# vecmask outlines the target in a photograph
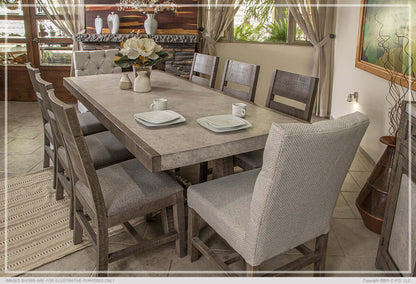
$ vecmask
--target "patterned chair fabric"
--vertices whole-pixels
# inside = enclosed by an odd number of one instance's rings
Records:
[[[188,205],[236,250],[249,265],[256,266],[273,257],[329,232],[331,219],[340,190],[361,140],[369,124],[367,117],[357,112],[334,120],[318,122],[313,124],[272,124],[264,153],[264,160],[262,168],[233,175],[189,187],[188,192]]]
[[[115,64],[113,60],[119,49],[111,49],[107,50],[87,51],[78,51],[74,52],[74,60],[75,76],[81,76],[103,74],[118,73],[122,72],[121,68]]]
[[[78,51],[74,52],[74,62],[75,76],[81,76],[103,74],[117,73],[121,73],[122,69],[114,63],[113,58],[114,60],[115,54],[120,50],[116,49],[109,49],[107,50],[85,51]],[[78,108],[81,113],[87,112],[88,110],[82,103],[78,102]]]

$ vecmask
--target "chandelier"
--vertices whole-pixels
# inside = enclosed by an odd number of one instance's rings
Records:
[[[156,14],[164,11],[168,11],[177,12],[177,6],[174,0],[167,0],[163,1],[155,0],[120,0],[119,4],[117,4],[119,11],[132,10],[137,10],[143,14],[147,14],[151,13]]]

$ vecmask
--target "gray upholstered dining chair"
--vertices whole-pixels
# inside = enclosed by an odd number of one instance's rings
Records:
[[[48,115],[53,139],[54,151],[54,173],[56,192],[56,199],[58,200],[63,198],[65,190],[71,200],[73,194],[71,179],[71,171],[67,154],[63,141],[61,131],[57,124],[56,119],[51,106],[51,102],[47,91],[55,92],[51,86],[52,84],[41,79],[40,74],[38,74],[34,77],[37,83],[41,101]],[[102,131],[85,136],[86,143],[91,150],[91,154],[94,166],[97,169],[133,158],[133,155],[108,131]],[[73,221],[71,213],[69,227],[73,229]],[[89,114],[85,113],[76,115],[79,122],[79,118]],[[89,132],[81,127],[82,131],[87,133]],[[72,212],[73,203],[71,202],[71,211]]]
[[[231,60],[226,60],[220,90],[225,93],[240,99],[253,102],[254,100],[257,84],[259,74],[260,66]],[[245,91],[231,87],[229,83],[240,85],[249,89]]]
[[[318,78],[292,73],[275,69],[273,73],[271,82],[266,103],[266,107],[268,107],[278,111],[298,118],[310,122],[317,92],[319,79]],[[263,149],[234,156],[234,164],[245,170],[249,170],[261,167],[263,160]]]
[[[262,263],[294,247],[302,253],[303,257],[277,269],[280,270],[295,270],[313,263],[317,274],[325,268],[325,256],[331,219],[340,190],[361,140],[369,124],[367,117],[357,112],[334,120],[318,122],[313,124],[272,124],[265,148],[263,167],[213,180],[208,182],[188,187],[189,226],[188,237],[188,251],[191,256],[191,261],[198,259],[200,252],[230,274],[229,267],[198,237],[201,218],[214,229],[242,258],[246,262],[248,275],[254,275]],[[316,238],[315,250],[311,250],[303,243]]]
[[[122,72],[122,68],[116,65],[113,60],[116,54],[120,50],[116,49],[109,49],[107,50],[79,51],[75,51],[73,54],[75,76],[81,76],[103,74],[118,73]],[[78,102],[78,108],[81,113],[87,112],[88,110],[82,103]]]
[[[192,64],[190,73],[189,80],[197,84],[211,88],[214,88],[217,72],[219,60],[219,57],[199,53],[195,53]]]
[[[57,184],[56,168],[57,162],[55,159],[55,153],[54,149],[56,149],[54,140],[55,135],[52,128],[47,110],[48,106],[47,90],[52,89],[53,87],[52,83],[47,82],[42,79],[38,68],[33,68],[29,62],[26,66],[29,74],[30,79],[36,94],[37,99],[40,104],[44,128],[44,167],[49,166],[49,160],[52,160],[54,168],[53,188],[56,188]],[[92,113],[86,113],[84,114],[78,114],[78,118],[80,122],[84,135],[88,135],[100,132],[106,130],[104,126],[98,121]]]
[[[75,210],[74,244],[81,243],[84,229],[91,241],[96,252],[97,270],[100,277],[107,274],[108,264],[130,254],[137,253],[170,242],[176,241],[176,253],[182,257],[186,254],[185,243],[184,208],[183,188],[172,178],[165,173],[150,173],[138,160],[133,159],[97,170],[94,167],[89,148],[83,135],[76,115],[74,107],[63,104],[54,97],[53,91],[49,91],[52,107],[58,123],[68,153],[73,175]],[[164,231],[163,235],[150,240],[144,240],[128,221],[158,210],[163,210],[173,205],[174,221],[174,230]],[[109,242],[108,229],[117,225],[123,225],[134,238],[137,244],[109,253]]]

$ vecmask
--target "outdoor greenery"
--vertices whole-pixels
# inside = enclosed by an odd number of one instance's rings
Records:
[[[288,9],[286,9],[284,18],[283,16],[280,21],[275,19],[280,16],[276,5],[276,0],[249,0],[245,1],[246,6],[243,23],[234,28],[234,40],[273,42],[287,42],[288,17]]]
[[[274,42],[288,42],[288,33],[289,11],[287,8],[283,9],[275,4],[283,2],[279,0],[245,0],[244,3],[246,5],[239,8],[244,10],[239,12],[244,12],[243,22],[237,26],[234,26],[234,39],[241,41]],[[295,40],[306,41],[307,39],[301,28],[296,24],[296,29]]]

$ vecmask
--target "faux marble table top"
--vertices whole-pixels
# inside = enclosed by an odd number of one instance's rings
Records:
[[[272,123],[291,123],[300,121],[289,116],[228,96],[217,90],[203,87],[189,81],[155,69],[151,74],[152,91],[148,93],[136,93],[131,89],[122,91],[119,87],[120,73],[64,78],[64,86],[94,114],[145,166],[149,171],[156,172],[172,169],[217,159],[264,148],[268,133]],[[222,133],[214,133],[200,126],[196,120],[202,117],[225,114],[231,114],[232,103],[243,102],[247,104],[246,115],[245,119],[252,124],[251,128],[237,131]],[[137,113],[150,111],[149,106],[155,98],[166,98],[168,102],[168,109],[178,112],[186,118],[187,122],[159,128],[155,127],[149,128],[137,122],[133,116]],[[129,73],[130,79],[133,79],[133,74]]]

